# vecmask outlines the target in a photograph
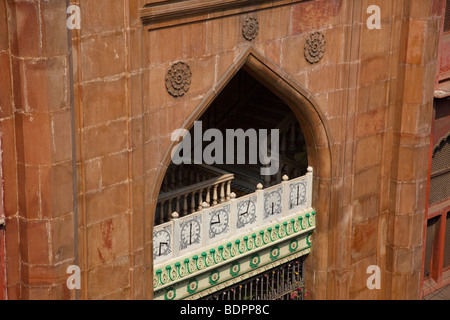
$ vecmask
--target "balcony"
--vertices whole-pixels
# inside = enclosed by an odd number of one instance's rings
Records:
[[[198,298],[224,288],[232,281],[243,280],[264,271],[272,264],[283,263],[308,253],[311,245],[310,235],[315,228],[315,213],[311,206],[312,192],[312,169],[310,166],[306,175],[291,180],[285,175],[281,183],[265,188],[260,183],[255,192],[238,197],[233,192],[227,197],[226,187],[232,180],[225,181],[214,178],[219,181],[221,195],[216,204],[204,202],[200,208],[195,207],[195,211],[185,216],[174,211],[171,215],[171,220],[155,227],[153,235],[154,271],[154,287],[156,299],[189,299]]]

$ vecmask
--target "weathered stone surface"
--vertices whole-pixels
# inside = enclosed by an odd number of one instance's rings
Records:
[[[422,0],[374,1],[381,9],[381,29],[367,29],[366,24],[368,2],[343,0],[292,1],[288,4],[247,12],[240,9],[210,18],[201,15],[188,23],[181,17],[162,28],[143,26],[138,13],[148,0],[76,1],[82,11],[82,29],[67,33],[65,4],[57,2],[34,1],[5,1],[0,4],[0,122],[6,223],[7,290],[10,298],[70,299],[75,297],[65,286],[65,268],[77,259],[82,271],[81,299],[129,299],[152,298],[152,232],[156,199],[169,161],[172,131],[183,126],[189,127],[205,110],[242,65],[260,77],[261,82],[290,103],[310,144],[307,148],[309,163],[314,166],[314,205],[317,212],[317,224],[312,251],[306,263],[306,283],[312,298],[371,299],[419,298],[420,286],[420,248],[423,242],[423,225],[426,206],[425,188],[427,176],[435,71],[448,72],[448,57],[438,56],[439,22],[443,13],[442,0]],[[382,266],[382,291],[370,291],[365,287],[367,267],[373,264]],[[311,34],[322,35],[327,42],[324,51],[320,35],[309,64],[305,57],[305,43]],[[251,16],[258,20],[258,30],[247,40],[241,28]],[[175,71],[166,79],[168,70],[180,60],[189,66],[180,79]],[[74,243],[74,231],[78,229],[78,242]]]

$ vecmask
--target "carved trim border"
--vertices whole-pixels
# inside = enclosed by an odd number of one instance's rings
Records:
[[[270,246],[262,249],[252,254],[227,263],[183,281],[175,283],[168,287],[155,291],[154,300],[196,300],[226,288],[232,285],[267,271],[278,266],[310,253],[313,239],[311,238],[313,230],[311,230],[305,233],[299,234],[295,237],[282,242],[274,246]],[[270,255],[276,248],[279,253],[277,257],[273,259]],[[294,251],[290,249],[292,241],[298,244]]]
[[[176,258],[162,264],[154,267],[153,284],[155,292],[192,277],[197,276],[213,269],[248,255],[273,246],[278,243],[300,235],[311,233],[316,228],[316,213],[313,209],[299,214],[288,217],[282,221],[275,222],[272,226],[266,226],[258,231],[254,230],[246,234],[242,234],[237,238],[232,239],[231,242],[224,242],[223,245],[216,245],[205,250],[200,250],[196,254],[192,254],[185,259]]]
[[[181,1],[166,1],[154,3],[149,3],[140,10],[140,16],[143,24],[151,29],[155,29],[210,19],[262,9],[270,8],[304,1],[306,0],[187,0]]]

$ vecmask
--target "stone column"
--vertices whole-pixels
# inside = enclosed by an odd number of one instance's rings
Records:
[[[433,94],[436,72],[436,60],[438,49],[438,44],[440,13],[433,12],[436,0],[406,0],[402,2],[401,41],[399,57],[397,86],[393,114],[393,135],[392,168],[390,176],[390,187],[386,258],[385,299],[418,299],[422,276],[423,234],[424,217],[426,205],[426,193],[428,169],[430,134],[433,104]]]
[[[8,181],[7,189],[8,195],[13,192],[18,195],[17,220],[14,212],[8,212],[7,233],[16,233],[20,247],[20,252],[14,252],[15,240],[7,244],[7,253],[20,275],[9,269],[8,282],[12,284],[17,281],[21,285],[11,292],[10,298],[35,299],[68,299],[74,297],[74,293],[69,291],[66,285],[66,268],[75,263],[74,228],[74,206],[73,189],[74,183],[70,92],[68,30],[66,26],[66,1],[17,1],[9,0],[2,3],[1,7],[6,2],[6,10],[0,16],[8,15],[8,42],[10,54],[12,113],[15,128],[5,134],[6,141],[15,141],[15,155],[11,154],[8,146],[8,156],[15,157],[17,164],[17,189],[13,191],[13,186]],[[10,164],[9,170],[15,169]]]

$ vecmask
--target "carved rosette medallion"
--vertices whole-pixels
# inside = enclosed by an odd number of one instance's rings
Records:
[[[251,41],[257,37],[259,30],[259,26],[258,22],[256,18],[250,17],[245,22],[243,26],[242,31],[243,36],[246,40]]]
[[[323,57],[325,50],[326,45],[326,41],[324,35],[319,32],[315,32],[310,35],[306,41],[304,49],[305,57],[308,62],[312,64],[319,62]]]
[[[180,97],[184,95],[188,91],[190,87],[192,74],[190,68],[188,64],[180,61],[172,65],[170,69],[168,70],[165,81],[167,90],[172,97]]]

